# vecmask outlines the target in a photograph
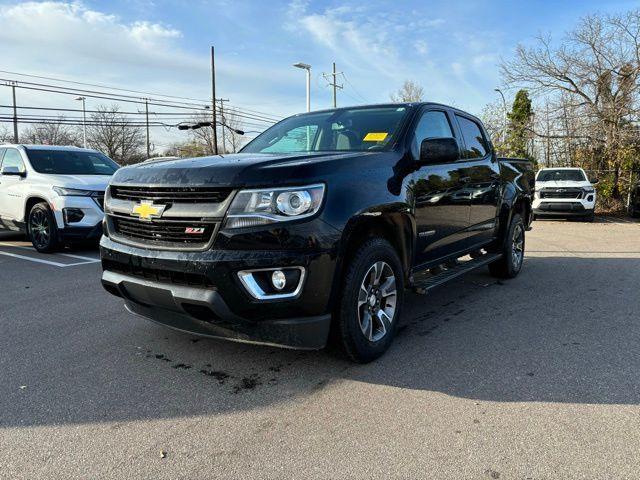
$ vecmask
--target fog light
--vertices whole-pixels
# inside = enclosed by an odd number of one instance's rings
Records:
[[[82,210],[77,208],[64,208],[63,211],[64,223],[67,224],[80,222],[84,218],[84,214]]]
[[[588,203],[589,202],[592,202],[593,200],[593,195],[589,195],[587,198]]]
[[[283,290],[286,285],[286,278],[285,274],[281,271],[277,270],[272,273],[271,280],[274,287],[278,290]]]

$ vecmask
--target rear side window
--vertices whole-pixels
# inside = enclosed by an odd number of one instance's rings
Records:
[[[464,117],[456,115],[460,126],[465,143],[465,148],[463,154],[463,158],[470,159],[485,157],[489,151],[488,145],[479,125],[476,122]]]
[[[4,154],[6,149],[2,148],[0,148],[0,168],[2,167],[2,163],[3,157]]]
[[[25,172],[25,167],[22,158],[19,152],[12,148],[6,150],[2,163],[2,168],[11,167],[17,167],[20,172]]]

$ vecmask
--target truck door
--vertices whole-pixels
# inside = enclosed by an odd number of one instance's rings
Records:
[[[468,160],[466,172],[469,179],[467,186],[470,197],[469,238],[469,245],[491,239],[494,235],[495,231],[497,211],[500,193],[500,167],[490,147],[487,137],[480,124],[474,119],[456,113],[456,117],[464,142],[463,157]]]
[[[20,153],[17,149],[11,148],[6,148],[0,169],[0,216],[4,220],[16,221],[21,220],[23,204],[22,199],[23,195],[21,182],[25,179],[19,176],[10,175],[2,175],[1,170],[7,167],[16,167],[21,171],[25,171],[25,166]]]
[[[416,266],[430,262],[454,252],[459,248],[464,248],[469,219],[470,195],[466,188],[469,177],[465,170],[466,161],[421,166],[413,175],[412,186],[414,198],[416,229],[417,236],[415,254],[415,262]],[[447,111],[434,108],[430,108],[424,111],[416,124],[411,143],[411,153],[415,159],[419,158],[419,150],[422,141],[427,138],[456,137],[455,130],[452,126],[452,119]]]

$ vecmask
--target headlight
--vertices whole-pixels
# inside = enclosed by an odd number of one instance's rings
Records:
[[[94,192],[90,190],[73,189],[69,188],[60,187],[54,186],[53,189],[58,195],[63,196],[91,196]]]
[[[593,193],[595,191],[594,187],[583,187],[583,190],[587,193]]]
[[[236,195],[229,209],[225,226],[227,228],[238,228],[255,226],[303,218],[311,216],[318,212],[322,203],[325,188],[323,184],[311,185],[312,186],[257,190],[242,190]]]

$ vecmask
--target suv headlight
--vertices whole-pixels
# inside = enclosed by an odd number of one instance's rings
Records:
[[[54,185],[53,189],[58,195],[63,196],[91,196],[95,191],[88,190],[74,189],[55,186]]]
[[[324,184],[317,184],[303,187],[293,187],[270,189],[243,190],[237,193],[229,209],[225,226],[227,228],[241,228],[299,219],[309,217],[318,212],[322,204],[325,188]]]
[[[591,193],[595,192],[595,191],[594,187],[590,186],[591,187],[583,187],[583,190],[587,193]]]

